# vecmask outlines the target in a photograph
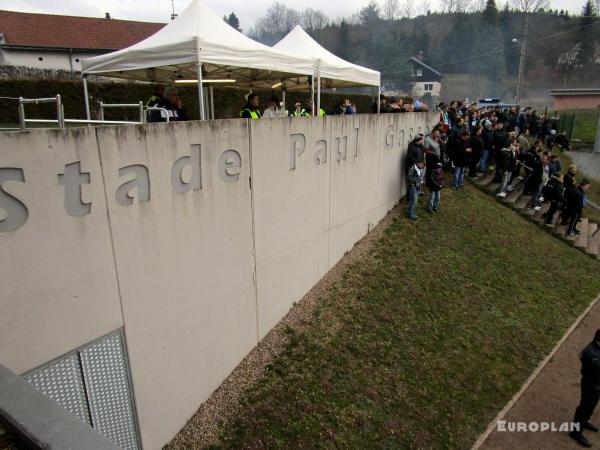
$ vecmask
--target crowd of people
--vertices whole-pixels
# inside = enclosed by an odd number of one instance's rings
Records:
[[[577,225],[581,217],[590,183],[586,178],[577,183],[577,167],[571,165],[564,174],[559,153],[569,148],[569,141],[565,133],[557,133],[557,119],[539,116],[530,108],[520,109],[516,107],[504,110],[499,107],[489,107],[479,108],[454,101],[449,104],[438,104],[439,122],[427,136],[418,135],[409,143],[407,155],[408,217],[413,220],[417,220],[416,207],[424,185],[430,192],[427,211],[434,213],[440,209],[440,191],[443,186],[443,170],[452,172],[452,189],[459,190],[463,188],[465,175],[474,178],[490,173],[499,187],[498,197],[506,197],[519,185],[523,184],[523,195],[532,195],[528,207],[538,211],[542,202],[550,202],[549,210],[544,214],[545,225],[554,227],[555,215],[560,212],[561,223],[567,227],[566,235],[573,236],[580,234]]]

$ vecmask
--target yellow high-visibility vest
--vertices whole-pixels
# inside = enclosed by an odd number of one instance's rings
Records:
[[[245,108],[240,111],[240,116],[241,118],[243,114],[246,110],[247,111],[250,113],[252,119],[259,119],[261,118],[261,114],[260,111],[257,110],[255,111],[248,108]]]

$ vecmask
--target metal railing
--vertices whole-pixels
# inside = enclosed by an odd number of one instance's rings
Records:
[[[132,108],[138,108],[139,112],[139,123],[145,123],[145,119],[144,106],[142,101],[138,102],[140,103],[134,104],[106,104],[102,102],[99,102],[100,112],[100,121],[105,122],[104,117],[104,110],[109,108],[113,109]]]
[[[28,121],[30,122],[35,119],[26,119],[25,114],[25,104],[56,103],[57,114],[57,118],[52,122],[58,123],[60,128],[64,128],[65,124],[64,117],[64,107],[63,107],[60,94],[57,94],[55,97],[45,98],[27,99],[19,96],[19,103],[18,108],[20,129],[25,129]]]

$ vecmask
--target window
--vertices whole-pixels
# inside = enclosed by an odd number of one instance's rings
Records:
[[[424,87],[425,92],[432,92],[433,90],[433,84],[429,83],[430,84],[425,84]]]
[[[417,77],[421,77],[423,75],[422,70],[423,69],[417,69],[416,71],[416,75]]]

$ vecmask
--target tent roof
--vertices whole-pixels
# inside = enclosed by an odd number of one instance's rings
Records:
[[[312,38],[298,25],[273,47],[276,49],[286,51],[295,55],[313,59],[315,65],[320,71],[321,77],[327,79],[325,83],[327,87],[346,86],[380,86],[380,72],[357,65],[344,60],[333,54],[323,47]]]
[[[308,75],[313,73],[313,63],[309,57],[304,57],[277,50],[254,41],[231,27],[220,17],[206,6],[203,0],[193,0],[191,4],[174,20],[151,36],[125,49],[99,56],[82,60],[83,73],[154,82],[171,82],[177,79],[196,79],[197,75],[198,45],[200,59],[203,64],[203,76],[204,80],[215,79],[235,79],[237,85],[244,85],[254,87],[270,87],[273,82],[287,80],[285,84],[305,83]]]

